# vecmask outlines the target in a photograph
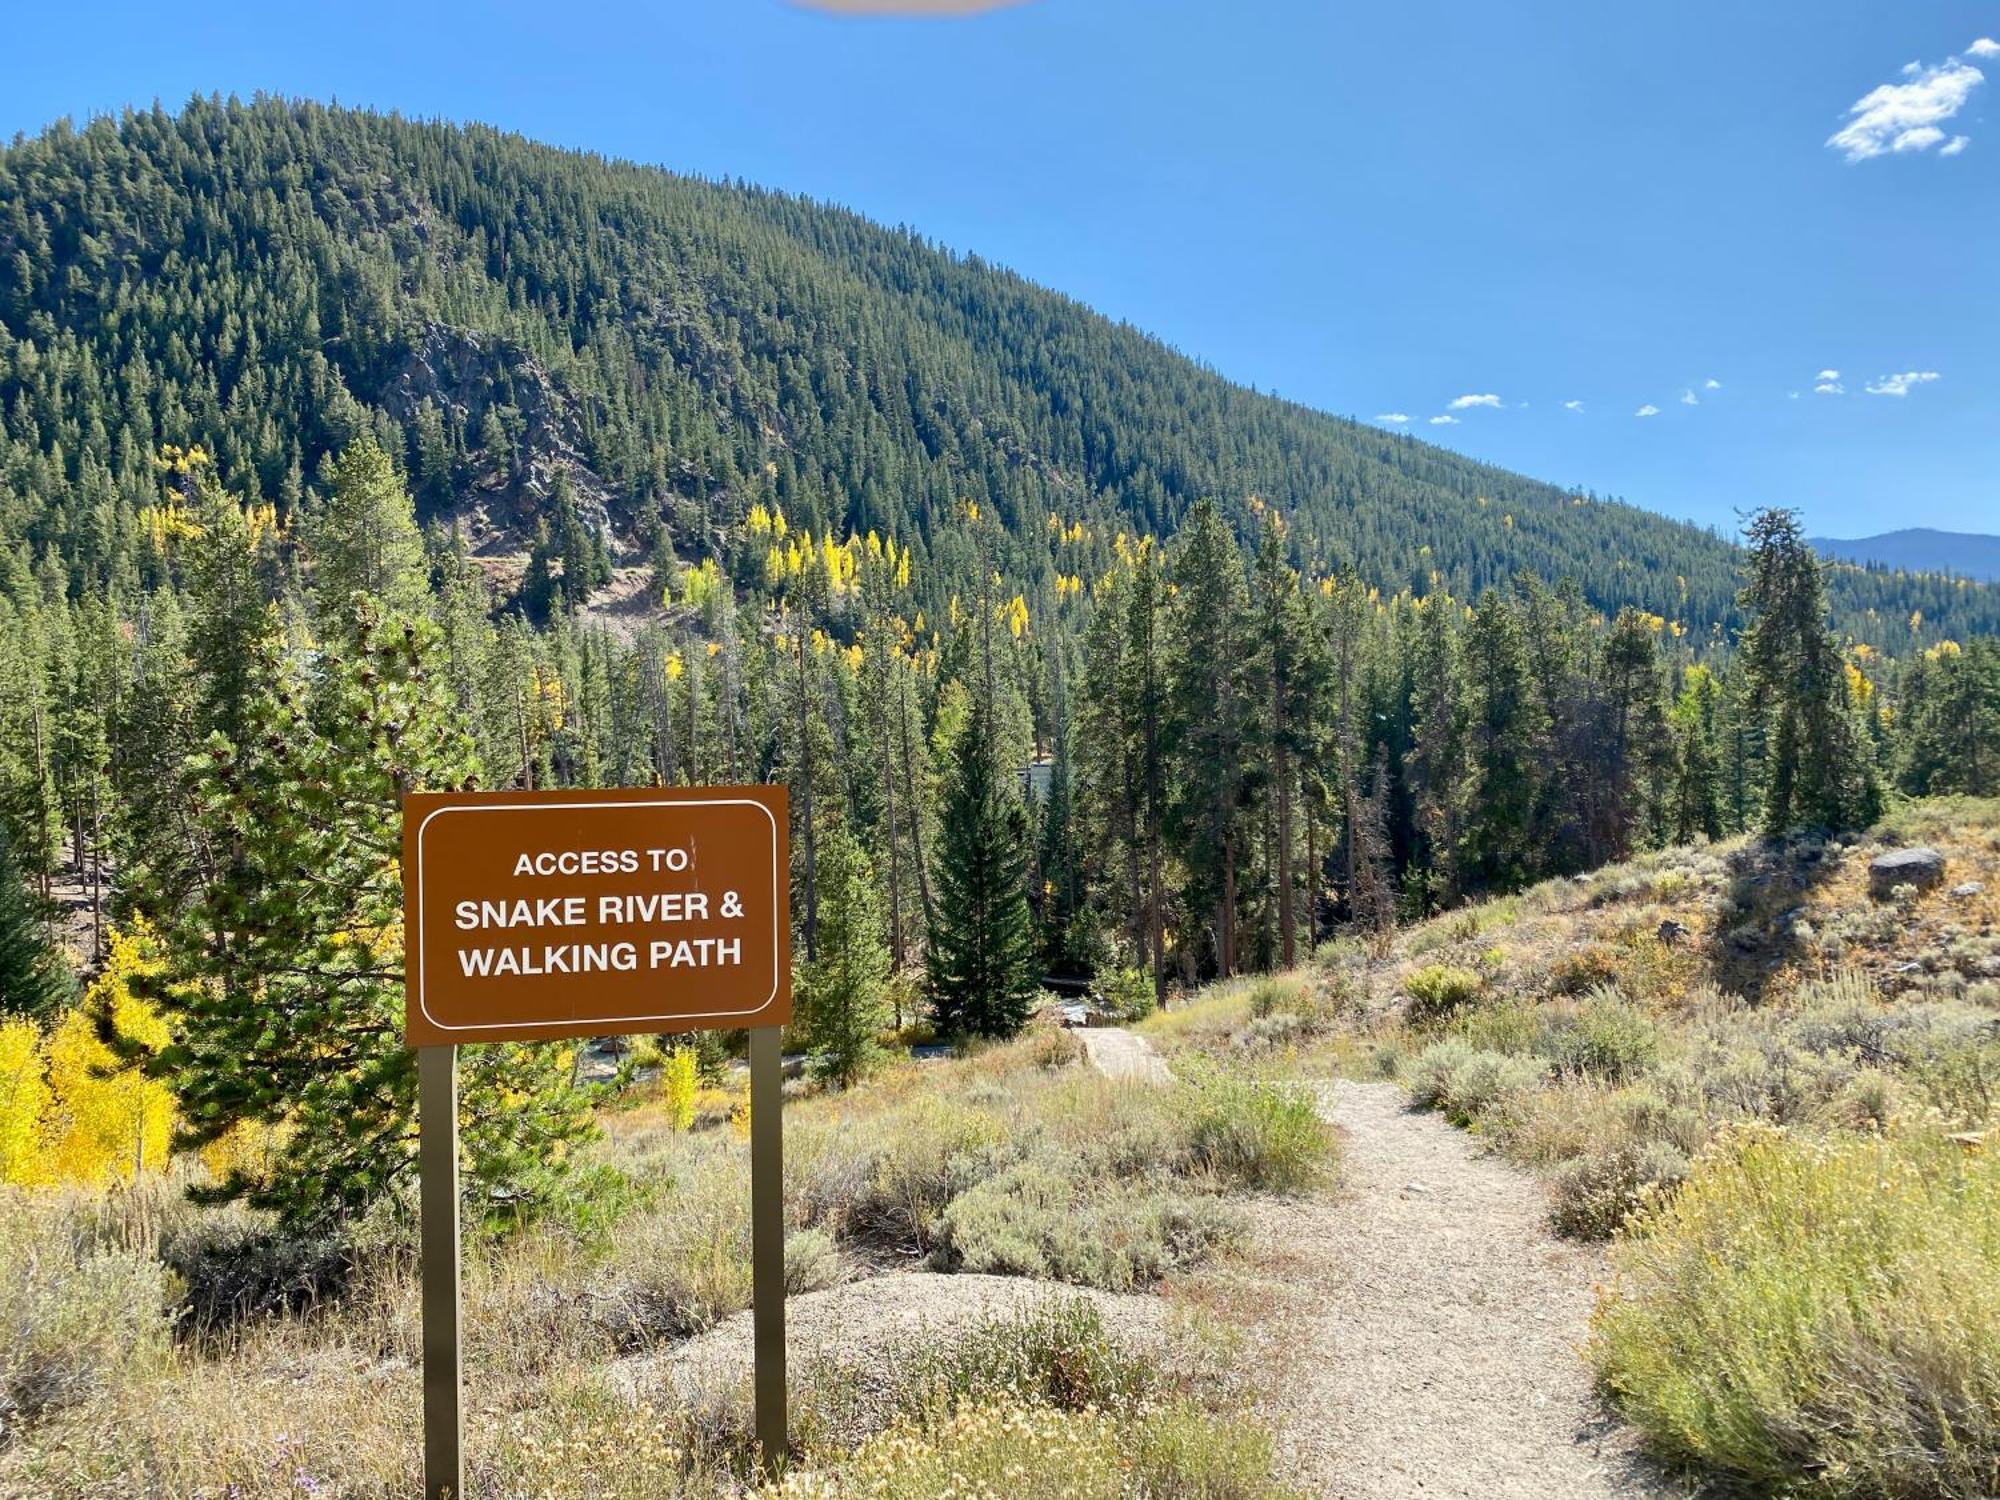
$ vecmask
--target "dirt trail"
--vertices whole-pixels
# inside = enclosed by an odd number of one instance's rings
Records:
[[[1345,1137],[1341,1188],[1336,1194],[1268,1204],[1261,1213],[1262,1238],[1299,1279],[1286,1314],[1266,1336],[1288,1368],[1273,1372],[1281,1430],[1302,1475],[1339,1500],[1465,1497],[1469,1500],[1604,1500],[1681,1494],[1634,1451],[1631,1434],[1604,1412],[1579,1353],[1604,1260],[1600,1251],[1555,1240],[1546,1229],[1544,1194],[1531,1178],[1488,1155],[1438,1116],[1411,1112],[1395,1084],[1340,1081],[1325,1088],[1323,1112]]]
[[[1304,1486],[1333,1500],[1646,1500],[1685,1493],[1636,1454],[1630,1433],[1604,1412],[1580,1354],[1596,1283],[1607,1273],[1602,1252],[1552,1237],[1541,1187],[1435,1115],[1412,1112],[1394,1084],[1338,1081],[1323,1088],[1322,1112],[1344,1137],[1342,1183],[1336,1192],[1260,1202],[1255,1211],[1259,1266],[1237,1305],[1258,1308],[1247,1331],[1260,1385],[1272,1394],[1282,1447]],[[1143,1039],[1109,1029],[1084,1033],[1093,1063],[1113,1077],[1166,1069]]]

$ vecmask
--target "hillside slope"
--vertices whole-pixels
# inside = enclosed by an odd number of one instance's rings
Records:
[[[685,557],[717,545],[760,497],[808,527],[873,527],[927,545],[955,498],[979,497],[1010,524],[1028,577],[1048,572],[1040,525],[1047,511],[1166,531],[1198,496],[1218,497],[1242,526],[1257,496],[1284,509],[1309,554],[1354,561],[1374,583],[1473,591],[1522,571],[1576,578],[1601,607],[1632,603],[1703,630],[1734,619],[1735,549],[1700,529],[1537,482],[1241,388],[1143,335],[986,263],[807,200],[544,148],[501,133],[295,103],[195,101],[184,108],[55,128],[0,152],[0,541],[63,559],[74,591],[127,565],[136,509],[157,496],[151,457],[162,444],[206,446],[231,484],[294,504],[328,453],[370,427],[402,449],[428,512],[455,515],[489,551],[519,550],[561,481],[582,515],[631,548],[666,534]],[[1956,633],[2000,627],[2000,595],[1842,570],[1834,591],[1843,626],[1866,637],[1919,610],[1933,628]]]

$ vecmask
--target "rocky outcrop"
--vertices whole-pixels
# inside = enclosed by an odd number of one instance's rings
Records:
[[[559,473],[568,474],[582,520],[612,538],[630,520],[620,512],[616,492],[586,462],[576,399],[530,354],[493,335],[430,323],[379,395],[379,404],[398,420],[412,425],[426,400],[436,408],[448,428],[463,436],[469,458],[458,491],[455,513],[465,522],[476,546],[492,538],[524,549]],[[476,448],[487,411],[495,406],[518,414],[517,458]]]
[[[1920,890],[1932,889],[1942,883],[1946,869],[1946,858],[1937,850],[1926,845],[1887,852],[1872,859],[1869,868],[1871,892],[1876,899],[1886,899],[1899,886],[1907,885]]]

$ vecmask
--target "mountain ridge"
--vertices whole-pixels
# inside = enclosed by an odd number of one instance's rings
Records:
[[[496,546],[525,546],[565,505],[630,550],[666,544],[687,558],[722,550],[753,504],[776,504],[810,531],[874,529],[951,550],[940,520],[968,497],[989,505],[1011,534],[1009,563],[1033,586],[1053,577],[1041,517],[1088,520],[1100,532],[1170,532],[1197,499],[1214,497],[1245,536],[1260,502],[1288,516],[1302,563],[1352,563],[1384,590],[1447,588],[1467,598],[1520,572],[1574,579],[1601,610],[1633,605],[1720,639],[1736,626],[1737,549],[1713,532],[1579,490],[1568,490],[1237,384],[1145,333],[982,259],[802,196],[672,173],[501,132],[286,100],[206,100],[52,129],[0,150],[0,409],[11,416],[0,471],[0,542],[63,558],[75,593],[125,567],[105,540],[158,494],[146,458],[163,444],[206,444],[226,482],[292,506],[306,500],[329,453],[367,429],[401,451],[427,516],[493,530]],[[1832,592],[1842,628],[1861,637],[1916,610],[1942,630],[2000,629],[2000,595],[1836,570]]]
[[[1866,567],[1870,565],[1901,571],[1946,574],[1989,582],[2000,581],[2000,535],[1956,531],[1914,526],[1857,538],[1811,538],[1811,545],[1823,556]]]

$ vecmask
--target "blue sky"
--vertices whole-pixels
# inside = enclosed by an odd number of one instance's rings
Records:
[[[1479,457],[1728,529],[1740,509],[1774,501],[1801,506],[1812,530],[1850,535],[1913,524],[2000,531],[2000,43],[2000,1],[1803,0],[1630,6],[1591,1],[1341,4],[1270,0],[1043,0],[955,18],[853,18],[777,0],[573,0],[569,3],[287,5],[213,0],[198,9],[117,1],[17,13],[0,60],[0,134],[200,91],[274,91],[503,125],[534,137],[704,174],[738,176],[840,202],[1003,263],[1161,336],[1232,377],[1344,415],[1406,414],[1408,431]]]

